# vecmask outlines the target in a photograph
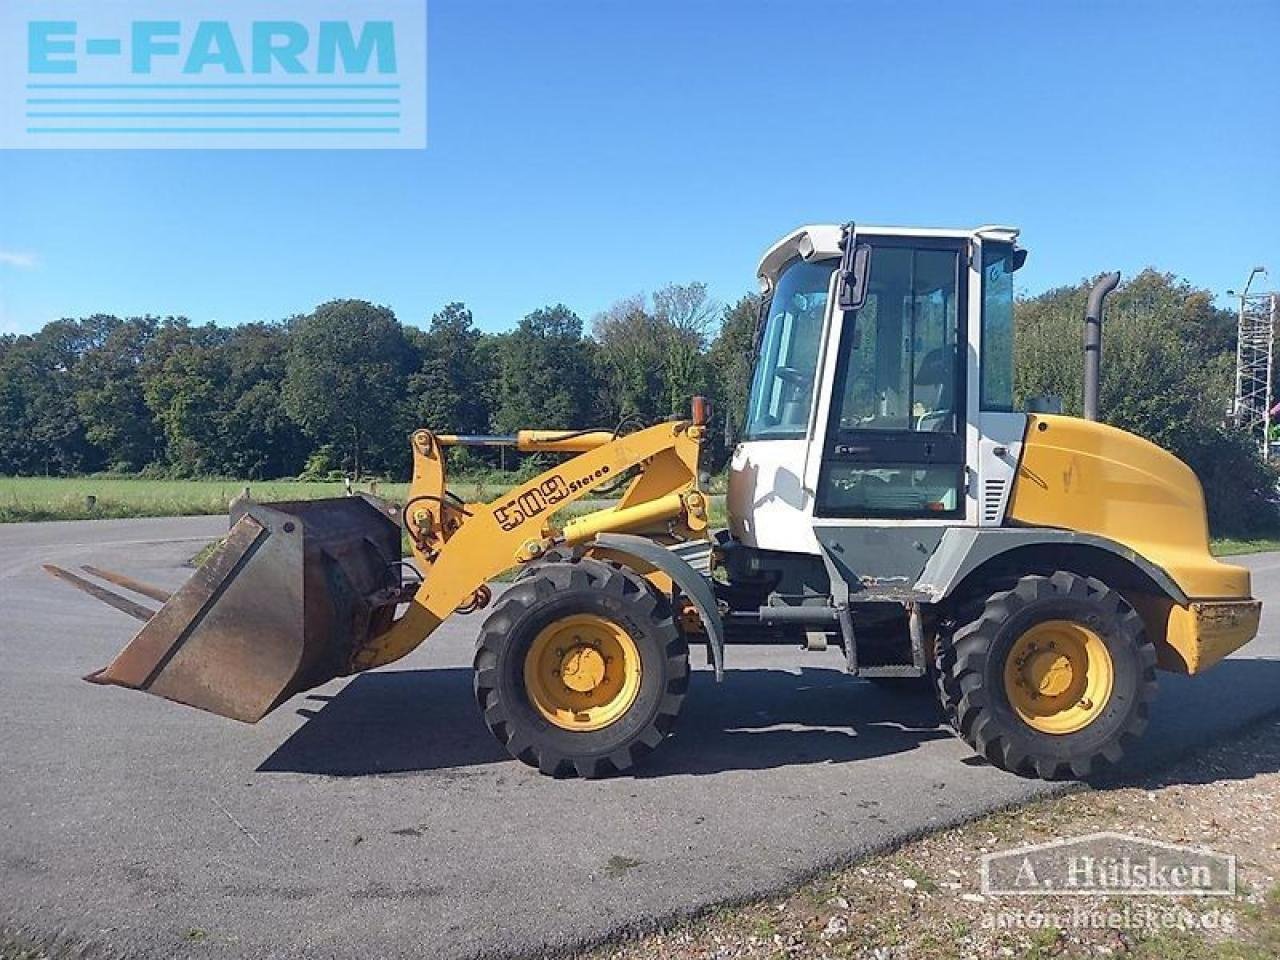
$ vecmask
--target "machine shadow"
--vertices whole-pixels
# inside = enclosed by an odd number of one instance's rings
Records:
[[[422,772],[485,764],[510,759],[484,726],[472,690],[471,668],[443,668],[426,670],[389,671],[358,674],[335,696],[304,695],[295,711],[309,719],[257,767],[258,772],[288,772],[341,776],[359,776]]]
[[[849,678],[836,669],[730,670],[718,686],[707,670],[696,671],[674,738],[630,774],[641,779],[853,761],[908,752],[931,740],[952,737],[926,683],[913,692],[892,691]],[[358,675],[333,697],[309,695],[297,710],[309,720],[260,764],[258,772],[288,772],[334,776],[367,776],[419,773],[473,767],[511,760],[485,728],[473,698],[470,668],[453,668],[377,672]],[[1280,688],[1280,659],[1231,659],[1197,679],[1162,673],[1149,729],[1120,772],[1093,781],[1098,788],[1241,779],[1280,769],[1280,751],[1254,751],[1211,766],[1194,762],[1199,750],[1276,711],[1274,692]]]
[[[1150,726],[1121,769],[1093,780],[1093,786],[1104,789],[1130,787],[1153,789],[1164,786],[1205,784],[1226,780],[1241,780],[1280,770],[1280,748],[1266,744],[1250,749],[1241,746],[1253,727],[1280,714],[1276,693],[1280,688],[1280,659],[1232,658],[1220,663],[1200,677],[1192,678],[1165,673],[1158,674],[1160,688],[1152,709]],[[1202,756],[1208,747],[1222,747],[1210,762]]]
[[[925,741],[950,736],[926,687],[918,694],[893,694],[830,669],[804,669],[798,673],[776,670],[732,670],[718,686],[707,671],[696,671],[674,738],[634,771],[637,778],[706,774],[819,763],[840,763],[913,750]],[[289,772],[333,776],[361,776],[418,773],[472,767],[511,759],[484,726],[472,693],[472,675],[469,667],[361,673],[333,698],[311,695],[297,711],[309,720],[259,765],[258,772]]]
[[[819,763],[843,763],[912,751],[927,741],[951,737],[926,683],[908,692],[892,692],[831,669],[801,669],[798,673],[774,670],[730,670],[718,686],[708,673],[696,673],[672,743],[665,745],[634,772],[640,780],[673,775],[704,775],[736,770],[759,770]]]

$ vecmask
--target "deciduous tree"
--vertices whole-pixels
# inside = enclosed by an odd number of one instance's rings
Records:
[[[594,392],[593,345],[582,337],[582,320],[563,304],[537,309],[523,318],[516,329],[503,339],[499,404],[493,417],[497,429],[508,432],[530,427],[573,428],[598,424],[599,413],[590,402]]]
[[[368,469],[392,469],[401,474],[407,461],[405,446],[408,431],[407,378],[412,365],[412,353],[400,324],[390,309],[359,300],[336,300],[318,306],[313,313],[296,319],[292,324],[282,398],[286,410],[316,444],[331,443],[344,451],[352,473],[358,478]]]
[[[452,302],[432,316],[427,332],[416,331],[415,344],[420,357],[417,369],[409,379],[409,387],[415,399],[415,410],[420,424],[437,432],[460,433],[482,433],[488,428],[489,412],[487,404],[484,363],[480,353],[481,333],[475,328],[471,312],[461,302]]]

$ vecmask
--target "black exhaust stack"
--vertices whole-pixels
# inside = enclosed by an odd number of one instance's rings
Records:
[[[1083,415],[1085,420],[1096,421],[1098,417],[1100,381],[1101,328],[1105,298],[1119,285],[1121,275],[1118,271],[1103,275],[1097,280],[1089,293],[1084,332],[1084,346],[1085,354],[1083,392]]]

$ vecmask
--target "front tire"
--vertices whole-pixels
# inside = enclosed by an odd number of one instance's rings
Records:
[[[1050,576],[1026,576],[1010,590],[990,596],[976,619],[958,628],[936,651],[936,678],[941,702],[958,735],[990,762],[1011,772],[1048,779],[1083,778],[1117,762],[1146,728],[1150,703],[1156,691],[1155,649],[1145,634],[1141,618],[1119,594],[1098,580],[1059,570]]]
[[[688,645],[675,626],[669,601],[641,577],[624,568],[593,559],[558,560],[540,564],[518,580],[503,594],[479,634],[474,664],[474,690],[488,728],[513,756],[551,776],[601,777],[629,768],[671,734],[688,687]]]

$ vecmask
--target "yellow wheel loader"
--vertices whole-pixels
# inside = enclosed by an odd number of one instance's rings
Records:
[[[133,641],[91,681],[139,689],[251,723],[301,690],[401,659],[452,615],[481,615],[473,684],[484,722],[512,755],[550,775],[598,776],[627,769],[672,733],[689,684],[689,644],[702,644],[718,681],[733,642],[777,642],[842,649],[849,674],[881,681],[929,677],[957,734],[1000,768],[1045,778],[1084,777],[1117,761],[1143,731],[1160,670],[1199,674],[1255,636],[1260,612],[1247,572],[1210,556],[1203,493],[1192,471],[1166,451],[1096,420],[1103,302],[1119,274],[1104,277],[1091,293],[1085,324],[1085,419],[1059,416],[1047,397],[1013,409],[1013,274],[1025,258],[1014,229],[992,226],[968,230],[873,228],[850,225],[800,228],[769,248],[758,269],[763,292],[744,435],[731,456],[727,529],[711,533],[699,460],[709,421],[706,404],[695,397],[691,416],[630,432],[528,430],[509,437],[412,435],[413,482],[400,507],[365,497],[238,506],[228,539],[174,595],[95,568],[87,573],[164,605],[157,611],[69,570],[55,573],[146,623]],[[446,451],[451,446],[497,445],[566,455],[558,465],[487,504],[461,502],[446,487]],[[559,522],[565,509],[608,488],[623,490],[607,507]],[[494,577],[515,569],[510,587],[491,587]],[[401,559],[402,530],[411,544],[412,560]]]

